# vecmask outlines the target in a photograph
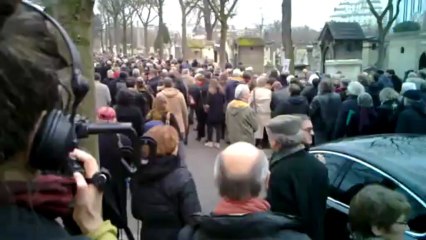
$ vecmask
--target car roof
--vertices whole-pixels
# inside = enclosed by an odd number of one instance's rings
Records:
[[[389,134],[391,135],[376,135],[344,139],[329,143],[324,144],[313,148],[310,150],[323,150],[341,153],[357,158],[385,172],[399,181],[415,193],[426,202],[426,187],[423,186],[426,181],[426,135]]]

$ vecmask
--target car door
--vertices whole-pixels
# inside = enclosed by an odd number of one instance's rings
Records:
[[[350,166],[351,165],[351,161],[345,157],[345,155],[328,151],[312,151],[310,152],[325,164],[328,170],[329,184],[329,195],[327,201],[327,206],[325,218],[325,239],[345,239],[341,236],[348,236],[346,224],[347,220],[347,214],[348,210],[346,206],[341,204],[335,200],[336,196],[339,192],[338,187],[343,177]]]

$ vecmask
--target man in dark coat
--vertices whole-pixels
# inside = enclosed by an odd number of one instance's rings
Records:
[[[403,94],[404,100],[404,105],[405,109],[400,113],[398,118],[395,132],[398,133],[426,134],[426,105],[422,98],[420,90],[408,90]]]
[[[272,86],[272,87],[274,90],[272,94],[271,103],[270,105],[271,109],[272,113],[273,112],[277,106],[282,104],[290,97],[290,93],[288,87],[283,87],[283,86],[280,82],[276,81]]]
[[[365,92],[365,88],[359,81],[354,81],[349,84],[347,91],[347,95],[348,93],[347,99],[343,102],[338,114],[334,131],[333,139],[341,138],[347,135],[351,132],[348,128],[351,118],[358,113],[358,107],[357,98],[361,93]]]
[[[324,224],[328,191],[328,172],[326,167],[318,160],[313,156],[306,152],[304,144],[306,135],[302,126],[303,121],[299,116],[285,115],[281,115],[272,119],[267,126],[269,133],[269,137],[273,152],[270,163],[270,169],[271,173],[267,197],[268,202],[271,204],[271,211],[283,213],[298,217],[310,238],[314,240],[324,240]]]
[[[272,115],[275,116],[289,114],[303,114],[308,115],[309,113],[309,104],[306,98],[307,97],[302,96],[301,93],[302,89],[301,88],[298,84],[290,84],[289,88],[290,96],[286,101],[277,105]]]
[[[276,240],[280,239],[291,240],[306,240],[310,238],[307,235],[301,232],[302,228],[300,222],[290,217],[283,215],[276,215],[269,211],[270,207],[269,203],[260,197],[262,190],[266,188],[269,175],[268,166],[268,160],[264,152],[261,151],[251,144],[243,142],[238,142],[230,146],[217,156],[214,171],[215,179],[220,194],[222,198],[214,209],[212,214],[196,217],[193,225],[185,227],[179,234],[179,240],[218,240],[241,239]]]
[[[320,81],[319,77],[315,75],[314,74],[312,81],[309,85],[304,88],[301,94],[303,96],[307,99],[309,104],[311,103],[313,99],[318,93],[318,88]]]
[[[332,140],[332,137],[338,113],[341,106],[341,100],[340,95],[334,92],[333,87],[333,83],[329,80],[323,80],[319,85],[319,95],[315,97],[312,102],[310,108],[310,116],[312,120],[314,126],[315,136],[315,144],[321,144]]]

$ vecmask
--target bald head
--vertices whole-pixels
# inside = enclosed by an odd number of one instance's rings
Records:
[[[269,167],[267,158],[264,152],[259,150],[254,146],[248,143],[239,142],[231,145],[218,155],[216,159],[214,173],[215,179],[221,196],[234,200],[246,200],[252,198],[258,197],[261,191],[264,186],[269,175]]]

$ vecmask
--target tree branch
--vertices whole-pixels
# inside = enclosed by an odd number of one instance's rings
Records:
[[[188,16],[192,11],[192,9],[193,11],[196,6],[197,8],[197,6],[200,1],[201,0],[193,0],[192,4],[189,5],[187,11],[186,13],[185,11],[185,16]]]
[[[393,5],[392,8],[392,15],[389,15],[389,20],[386,27],[385,26],[385,30],[384,28],[386,34],[388,33],[393,24],[397,18],[400,12],[400,4],[402,0],[397,0],[397,6],[395,14],[393,16]]]
[[[369,7],[370,11],[375,17],[378,22],[380,19],[380,17],[378,13],[374,7],[371,1],[372,0],[366,0]]]
[[[227,13],[226,14],[228,17],[232,15],[238,1],[239,0],[234,0],[233,4],[232,5],[229,9]]]
[[[213,6],[216,4],[213,1],[215,0],[209,0],[207,1],[208,3],[210,8],[213,12],[217,19],[221,18],[220,17],[220,13],[218,8],[216,7],[218,6]]]

